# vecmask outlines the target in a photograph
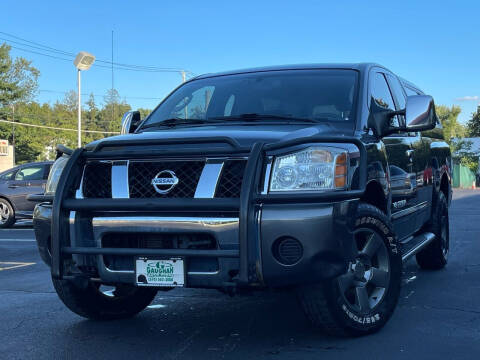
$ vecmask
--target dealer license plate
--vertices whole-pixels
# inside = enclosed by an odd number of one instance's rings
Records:
[[[184,263],[183,259],[151,259],[142,257],[136,259],[135,267],[136,277],[136,284],[139,286],[173,287],[179,287],[184,286],[185,281],[184,268]]]

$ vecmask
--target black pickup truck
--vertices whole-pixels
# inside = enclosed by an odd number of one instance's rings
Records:
[[[439,269],[446,265],[449,246],[448,206],[451,198],[450,153],[437,118],[432,98],[410,83],[377,64],[315,64],[262,68],[203,75],[186,82],[173,91],[143,120],[137,111],[125,114],[122,124],[122,135],[104,139],[72,151],[61,146],[44,194],[33,199],[44,201],[35,208],[34,225],[41,257],[51,268],[52,281],[61,300],[75,313],[91,319],[114,319],[132,316],[144,309],[160,290],[165,291],[178,287],[211,288],[231,294],[254,290],[281,288],[295,292],[312,323],[330,334],[356,336],[374,332],[384,325],[396,307],[401,283],[402,263],[415,255],[420,268]],[[107,292],[102,290],[106,286],[115,287]]]

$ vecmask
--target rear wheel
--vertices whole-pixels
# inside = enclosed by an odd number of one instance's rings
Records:
[[[358,336],[368,334],[379,330],[386,322],[394,311],[399,296],[402,264],[401,258],[391,226],[387,218],[379,209],[368,204],[359,204],[354,236],[357,253],[355,259],[349,263],[346,272],[336,278],[327,280],[319,284],[306,286],[299,289],[299,298],[306,314],[313,324],[328,334],[346,336],[344,335]]]
[[[129,285],[117,285],[104,290],[100,284],[89,282],[86,287],[80,287],[72,282],[65,280],[52,279],[55,290],[62,301],[70,310],[79,315],[86,318],[98,320],[108,320],[132,317],[147,307],[153,300],[157,292],[155,288],[137,287]]]
[[[0,198],[0,228],[8,228],[14,225],[15,221],[15,213],[11,205],[7,200],[3,199]]]
[[[435,202],[430,225],[427,226],[426,231],[431,232],[435,235],[435,239],[424,249],[417,254],[416,257],[418,265],[423,269],[435,270],[443,268],[447,264],[449,249],[449,227],[448,206],[446,198],[443,192],[439,192]]]

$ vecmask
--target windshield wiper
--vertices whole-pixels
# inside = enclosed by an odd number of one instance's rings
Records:
[[[178,125],[191,125],[200,124],[215,123],[219,121],[210,120],[210,119],[205,120],[199,119],[188,119],[188,120],[181,118],[169,118],[171,119],[167,119],[153,123],[149,124],[147,124],[141,127],[140,130],[142,130],[155,127],[174,127]]]
[[[174,127],[178,125],[193,125],[215,123],[219,123],[228,124],[229,121],[243,121],[247,122],[251,121],[274,120],[292,121],[296,122],[319,123],[319,121],[307,118],[298,118],[285,115],[264,114],[250,113],[243,114],[232,116],[220,116],[210,117],[206,119],[194,119],[172,118],[167,119],[142,126],[139,130],[141,131],[149,128],[160,127]]]
[[[242,114],[233,116],[223,116],[209,117],[208,120],[222,120],[245,121],[251,121],[274,120],[282,120],[313,123],[318,123],[320,122],[313,119],[307,118],[301,118],[285,115],[265,114],[251,113]]]

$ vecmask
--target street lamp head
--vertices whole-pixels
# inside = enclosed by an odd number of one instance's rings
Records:
[[[94,62],[95,60],[95,56],[87,52],[83,51],[79,52],[74,60],[74,63],[75,67],[79,70],[88,70]]]

